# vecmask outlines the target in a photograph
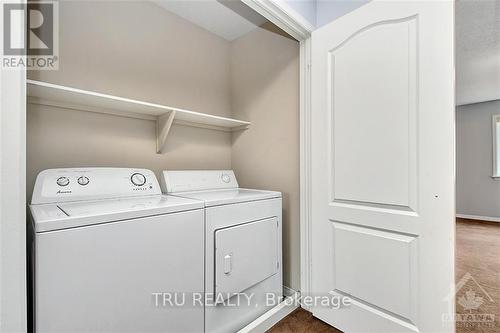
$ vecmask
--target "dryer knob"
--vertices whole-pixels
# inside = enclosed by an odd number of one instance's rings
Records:
[[[222,174],[221,178],[224,183],[229,183],[231,181],[231,177],[227,174]]]

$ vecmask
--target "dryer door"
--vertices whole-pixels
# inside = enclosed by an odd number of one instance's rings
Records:
[[[239,293],[277,273],[279,269],[278,251],[279,237],[278,233],[279,227],[277,218],[275,217],[217,230],[215,233],[215,245],[216,249],[215,266],[215,299],[219,301],[225,300],[229,298],[234,294]]]

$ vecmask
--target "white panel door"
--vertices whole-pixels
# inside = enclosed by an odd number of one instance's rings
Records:
[[[454,9],[453,1],[373,1],[312,33],[312,291],[316,294],[350,297],[352,304],[338,309],[318,305],[311,308],[315,316],[346,332],[453,332],[453,324],[446,321],[455,308],[446,301],[454,282]]]

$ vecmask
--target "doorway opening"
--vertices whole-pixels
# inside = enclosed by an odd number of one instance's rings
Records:
[[[455,254],[456,258],[455,270],[456,286],[456,332],[498,332],[500,313],[500,233],[500,69],[500,1],[491,0],[487,1],[457,1],[455,10],[456,38],[456,210],[457,217]]]

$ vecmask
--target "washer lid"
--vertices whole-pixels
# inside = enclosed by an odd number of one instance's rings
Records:
[[[205,202],[205,207],[208,207],[222,205],[238,203],[277,198],[281,198],[281,192],[248,189],[240,188],[235,189],[216,190],[208,191],[197,191],[176,193],[176,195],[192,199],[201,200]]]
[[[68,203],[36,205],[30,205],[30,209],[33,216],[35,231],[42,232],[84,226],[150,216],[203,208],[203,203],[199,201],[167,195],[156,195],[146,197],[111,199],[92,201],[87,201]]]

